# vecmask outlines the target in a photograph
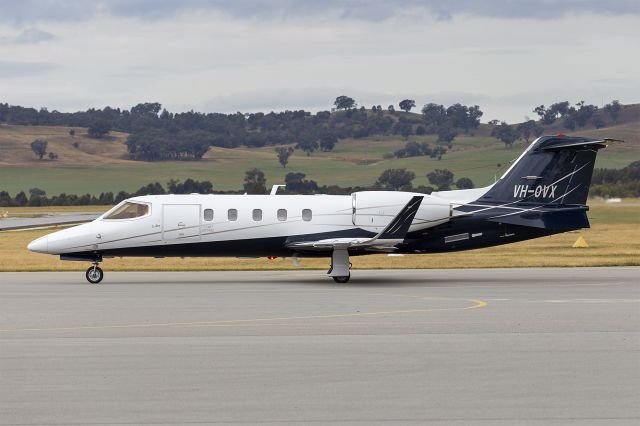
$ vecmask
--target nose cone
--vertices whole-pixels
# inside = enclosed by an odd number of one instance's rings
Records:
[[[28,250],[32,251],[33,252],[44,253],[48,253],[48,236],[44,236],[35,240],[28,244]]]

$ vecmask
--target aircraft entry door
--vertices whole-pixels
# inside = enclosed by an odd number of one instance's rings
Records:
[[[173,242],[178,243],[200,241],[200,212],[201,206],[196,204],[167,204],[163,206],[163,239],[167,242]]]

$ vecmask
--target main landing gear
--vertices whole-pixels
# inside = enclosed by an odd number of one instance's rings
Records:
[[[86,279],[92,284],[99,284],[102,280],[104,276],[103,270],[98,266],[98,262],[94,262],[92,266],[87,269],[86,274]]]
[[[334,249],[332,253],[332,261],[331,266],[327,274],[333,278],[336,283],[347,283],[350,278],[350,269],[351,265],[349,261],[349,254],[347,249]]]

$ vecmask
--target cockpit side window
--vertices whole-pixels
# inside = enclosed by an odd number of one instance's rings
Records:
[[[149,205],[140,203],[130,202],[126,202],[118,207],[117,207],[103,218],[104,220],[127,219],[131,219],[146,216],[149,212]]]

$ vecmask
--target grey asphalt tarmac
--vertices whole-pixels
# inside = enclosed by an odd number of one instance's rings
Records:
[[[101,215],[93,213],[71,213],[60,213],[52,214],[36,217],[20,217],[0,218],[0,231],[5,230],[12,230],[42,227],[82,223],[92,221]]]
[[[101,285],[86,284],[83,273],[0,273],[0,424],[210,424],[249,423],[510,425],[515,424],[640,425],[640,268],[580,268],[568,269],[436,270],[412,271],[353,271],[350,284],[336,284],[318,271],[246,272],[107,273]]]

